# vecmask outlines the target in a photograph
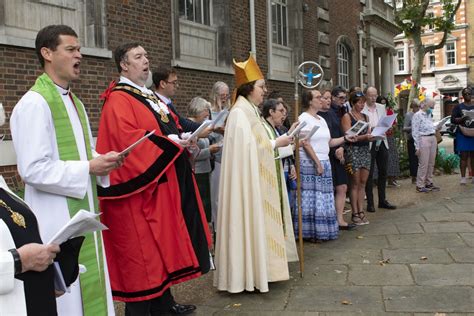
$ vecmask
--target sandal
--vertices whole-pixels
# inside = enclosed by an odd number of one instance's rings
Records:
[[[365,225],[369,224],[369,222],[366,217],[364,212],[360,212],[356,213],[353,212],[352,217],[352,221],[355,225],[362,226],[360,225]]]

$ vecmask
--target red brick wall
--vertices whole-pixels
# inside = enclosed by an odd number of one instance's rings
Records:
[[[171,0],[127,0],[106,0],[107,31],[108,49],[112,51],[120,44],[130,41],[140,42],[148,52],[152,70],[160,63],[171,64],[172,54],[171,9]],[[0,45],[0,101],[4,104],[8,117],[13,107],[25,92],[30,88],[41,71],[33,49],[22,48]],[[81,77],[79,81],[72,84],[72,89],[86,105],[94,135],[97,131],[101,105],[99,95],[118,74],[112,59],[84,56],[81,68]],[[188,103],[195,96],[207,97],[214,82],[218,80],[227,82],[232,90],[234,82],[232,75],[185,69],[178,69],[180,84],[175,100],[179,111],[184,114]],[[250,52],[249,1],[232,0],[231,21],[232,56],[239,61],[245,60]],[[357,30],[354,24],[358,23],[359,1],[330,0],[331,24],[331,41],[332,49],[339,34],[348,34],[357,46]],[[255,4],[257,59],[263,73],[267,73],[268,62],[267,53],[267,1],[259,0]],[[307,1],[310,10],[304,14],[304,40],[305,60],[318,60],[317,33],[317,8],[316,1]],[[280,90],[289,105],[294,106],[294,83],[268,81],[269,90]],[[6,178],[13,178],[15,167],[0,167],[0,173],[5,174]],[[10,140],[9,125],[0,128],[0,134],[6,133]],[[342,19],[344,23],[335,23]]]
[[[351,76],[350,84],[351,86],[359,84],[359,76],[358,69],[360,69],[358,55],[359,57],[358,40],[357,31],[360,24],[360,12],[363,10],[359,0],[329,0],[330,28],[330,40],[331,62],[331,68],[333,75],[333,81],[336,86],[337,84],[337,67],[336,42],[341,35],[345,35],[349,38],[354,49],[354,53],[352,56],[352,62],[357,65],[355,67],[357,74]],[[351,67],[351,72],[354,70]]]

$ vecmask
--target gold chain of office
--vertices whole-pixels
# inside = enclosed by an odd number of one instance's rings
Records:
[[[144,93],[138,89],[130,86],[124,85],[120,85],[115,87],[114,86],[113,90],[126,90],[138,95],[139,95],[157,104],[158,108],[158,113],[160,114],[160,118],[164,123],[168,123],[169,121],[168,115],[163,111],[159,105],[160,100],[155,96],[153,95],[149,95]]]

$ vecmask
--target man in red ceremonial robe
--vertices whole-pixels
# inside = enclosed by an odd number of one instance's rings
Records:
[[[102,110],[96,150],[103,153],[113,149],[119,152],[154,129],[155,133],[134,148],[127,157],[123,166],[110,174],[110,188],[99,188],[100,209],[103,213],[102,222],[110,228],[103,233],[113,295],[114,299],[126,302],[126,315],[139,315],[186,314],[195,310],[196,306],[176,304],[170,292],[170,286],[199,276],[210,270],[209,251],[211,240],[201,200],[188,158],[187,146],[191,143],[184,139],[177,118],[145,85],[149,72],[149,64],[146,51],[137,42],[119,46],[113,55],[120,74],[119,84],[110,87],[102,96],[106,99]]]

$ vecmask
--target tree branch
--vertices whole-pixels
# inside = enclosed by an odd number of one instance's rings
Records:
[[[439,43],[435,45],[430,45],[425,47],[425,51],[428,53],[433,52],[438,49],[443,48],[446,42],[448,35],[450,32],[449,26],[445,25],[443,32],[443,36]],[[446,17],[447,21],[453,21],[453,19],[457,12],[460,6],[462,0],[458,0],[458,1],[455,7],[450,15]]]

